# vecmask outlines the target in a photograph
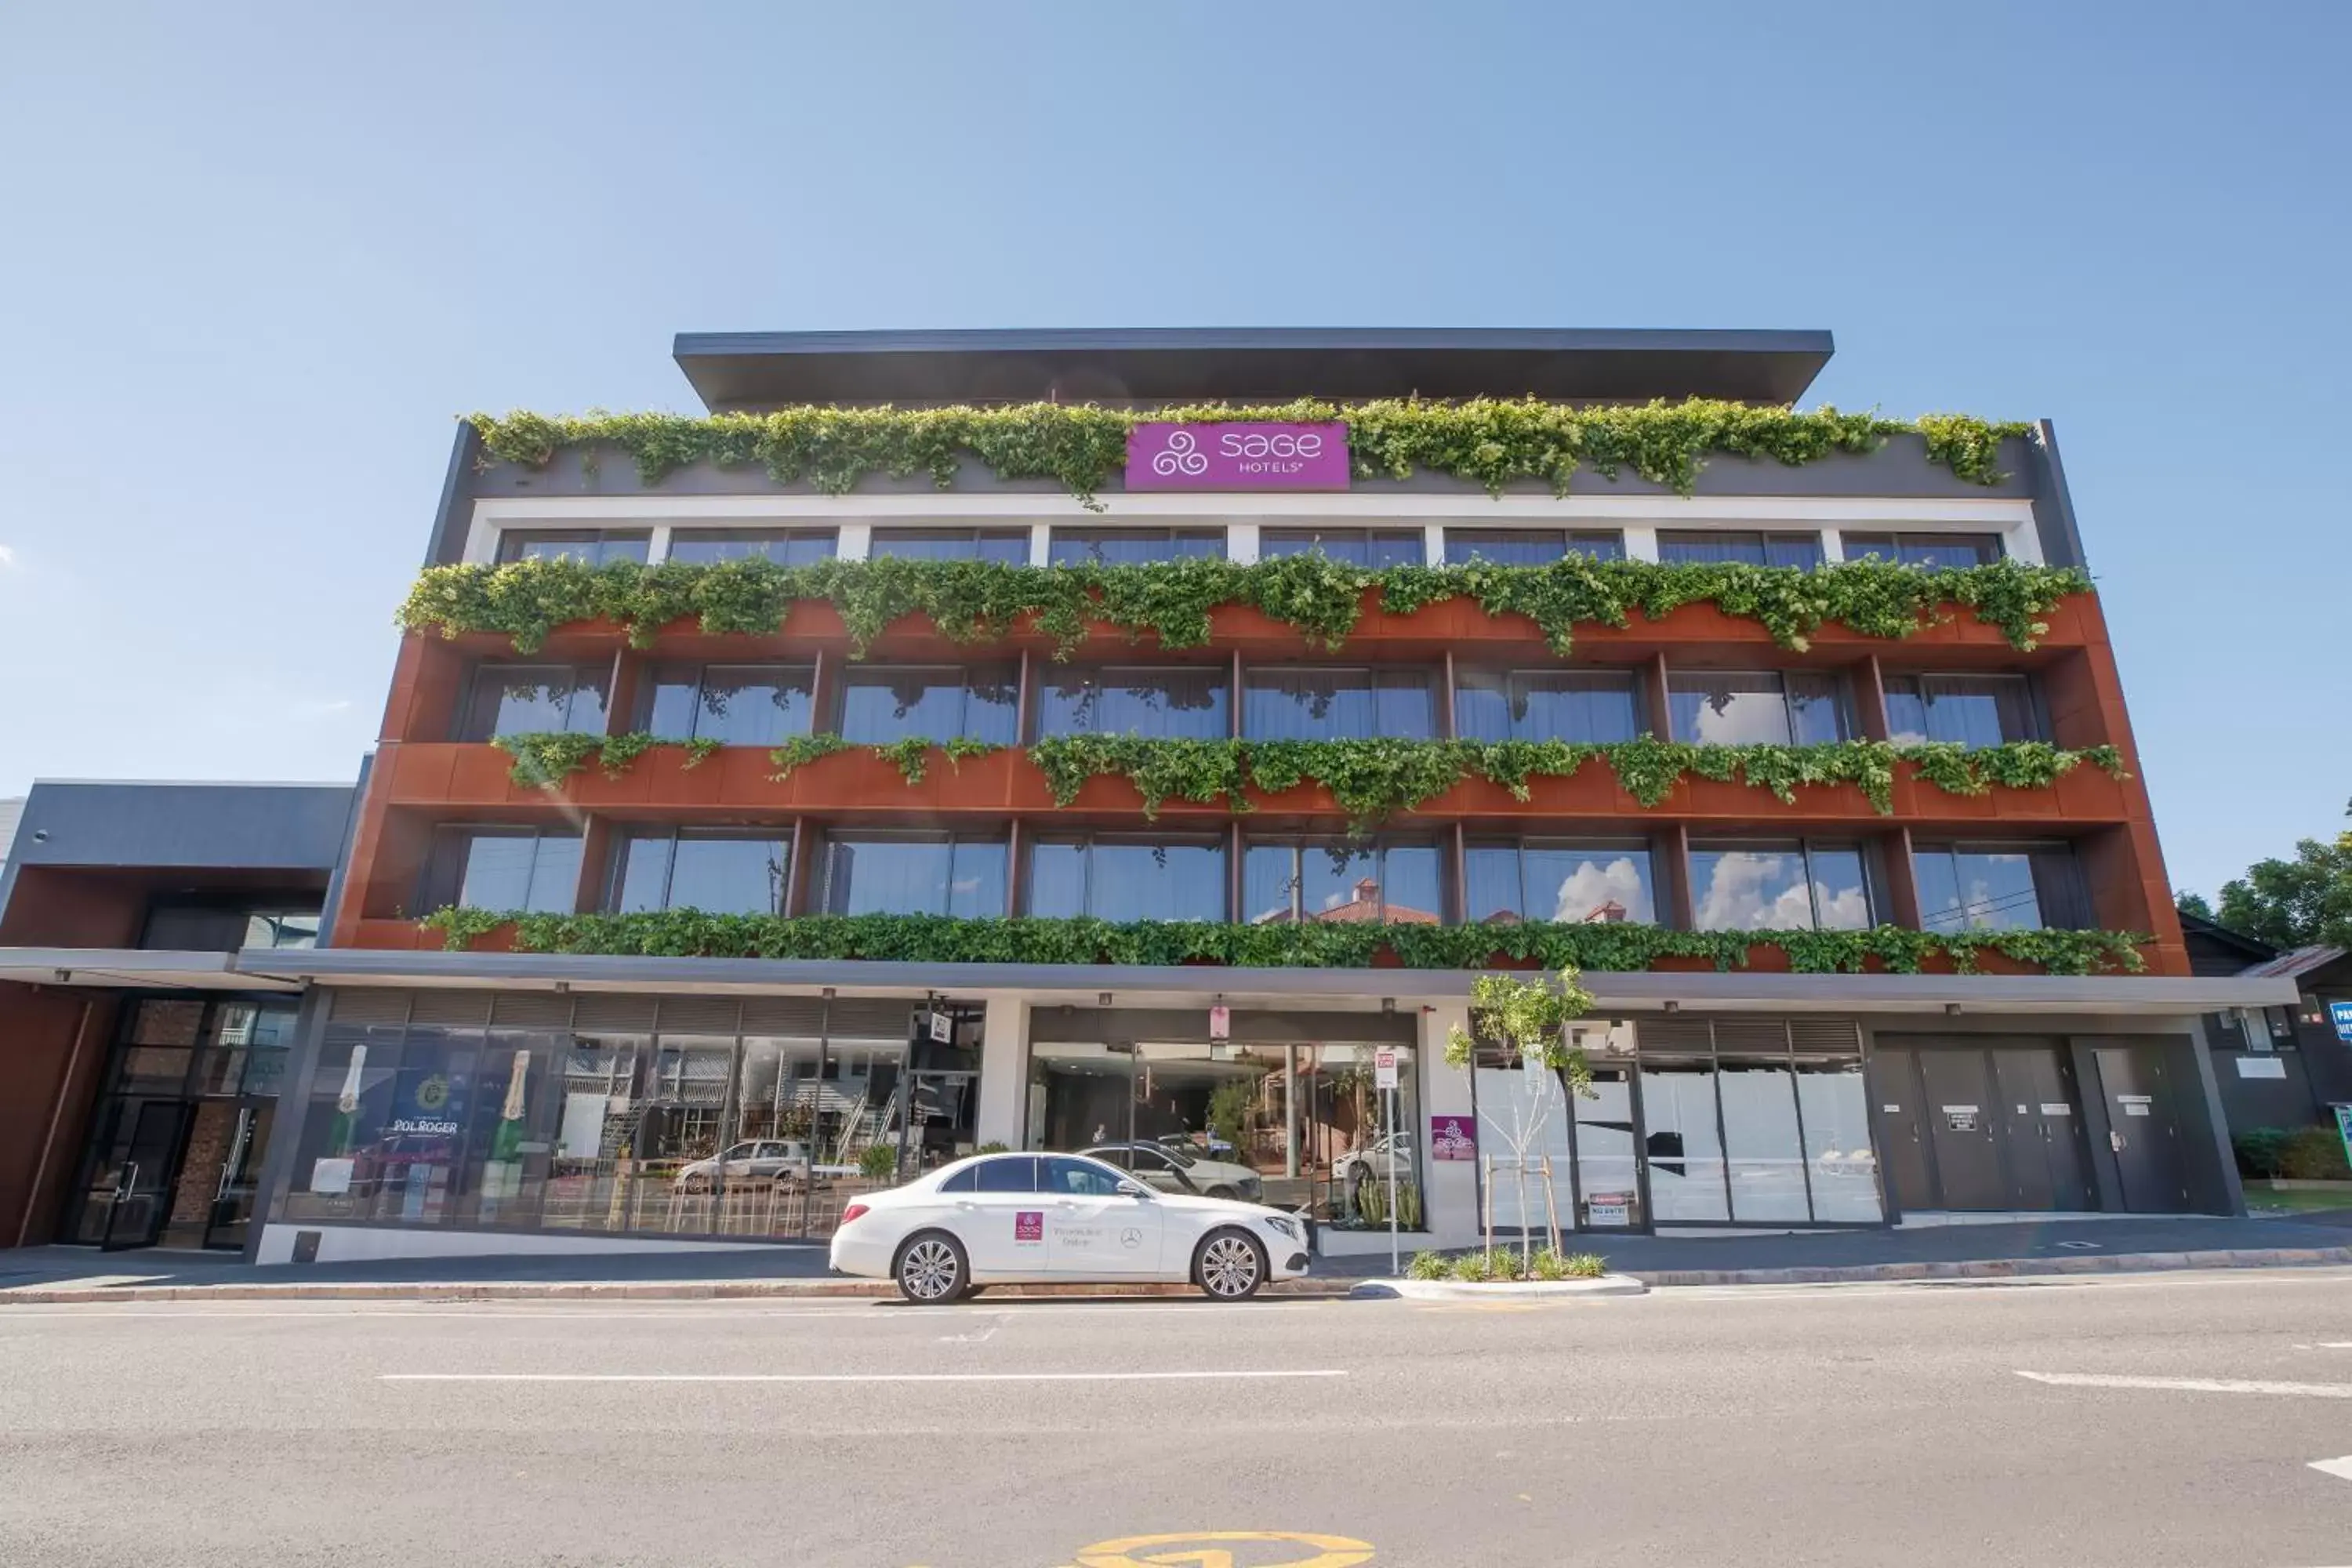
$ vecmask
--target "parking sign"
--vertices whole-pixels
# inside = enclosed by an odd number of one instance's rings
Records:
[[[2337,1001],[2330,1004],[2330,1014],[2335,1030],[2340,1040],[2352,1044],[2352,1002]]]
[[[1375,1051],[1375,1069],[1376,1088],[1384,1090],[1399,1087],[1399,1071],[1397,1053],[1393,1049],[1384,1048]]]

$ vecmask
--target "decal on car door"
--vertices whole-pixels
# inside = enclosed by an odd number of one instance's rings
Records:
[[[1014,1239],[1016,1243],[1032,1243],[1042,1244],[1044,1240],[1044,1214],[1040,1211],[1019,1211],[1014,1215]]]

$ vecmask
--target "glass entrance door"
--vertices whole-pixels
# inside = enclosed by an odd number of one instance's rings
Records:
[[[103,1251],[154,1246],[169,1217],[176,1170],[193,1106],[185,1100],[138,1101],[123,1124],[124,1131],[113,1152],[113,1181],[100,1247]]]
[[[910,1071],[907,1115],[902,1122],[903,1142],[899,1169],[908,1177],[927,1172],[972,1152],[976,1145],[977,1074],[970,1071]]]
[[[221,1164],[203,1241],[204,1247],[215,1249],[241,1249],[245,1244],[258,1196],[263,1156],[274,1111],[275,1100],[260,1100],[243,1102],[236,1108],[236,1123]]]
[[[1593,1099],[1572,1097],[1576,1175],[1575,1228],[1581,1231],[1643,1230],[1648,1228],[1640,1164],[1632,1067],[1596,1066],[1591,1069]]]

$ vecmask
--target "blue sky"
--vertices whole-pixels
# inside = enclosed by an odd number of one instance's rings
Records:
[[[647,5],[136,7],[16,5],[0,14],[0,795],[43,777],[346,778],[374,733],[395,642],[389,618],[419,560],[460,411],[695,406],[667,351],[677,330],[1318,323],[1828,327],[1841,347],[1813,401],[2055,420],[2095,568],[2101,579],[2175,883],[2210,890],[2253,858],[2339,828],[2352,775],[2345,450],[2352,239],[2352,6],[2074,4],[1922,7],[1502,5]]]

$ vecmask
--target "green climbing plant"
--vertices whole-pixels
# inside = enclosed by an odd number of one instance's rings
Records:
[[[1548,565],[1349,566],[1313,552],[1245,563],[1201,558],[1141,565],[1028,565],[886,557],[784,565],[759,559],[719,563],[591,565],[567,557],[428,567],[413,586],[396,618],[405,630],[453,637],[478,632],[505,636],[520,653],[536,652],[558,627],[600,622],[618,626],[635,647],[649,647],[664,627],[686,622],[710,635],[775,636],[796,604],[829,603],[859,657],[891,626],[919,616],[956,643],[987,643],[1024,629],[1051,639],[1056,658],[1068,658],[1102,626],[1130,641],[1150,635],[1165,649],[1205,646],[1217,608],[1252,606],[1325,650],[1344,646],[1369,604],[1397,616],[1457,598],[1474,601],[1490,616],[1525,616],[1564,657],[1581,625],[1627,627],[1637,615],[1654,622],[1692,603],[1761,625],[1780,647],[1802,650],[1827,621],[1880,639],[1906,638],[1964,610],[2024,649],[2048,632],[2045,617],[2066,595],[2092,591],[2083,572],[2007,561],[1964,568],[1929,569],[1868,558],[1811,568],[1593,559],[1577,553]]]
[[[1307,398],[1273,406],[1195,405],[1131,410],[1067,404],[912,409],[812,406],[698,416],[648,413],[548,416],[527,412],[467,416],[488,458],[539,468],[566,449],[625,453],[647,487],[699,462],[727,470],[757,465],[778,485],[807,484],[826,494],[846,494],[868,477],[925,477],[945,489],[971,458],[1003,480],[1052,479],[1087,504],[1124,468],[1129,430],[1140,421],[1345,421],[1353,470],[1360,478],[1402,480],[1422,472],[1447,475],[1496,493],[1529,482],[1563,495],[1582,468],[1613,479],[1625,470],[1688,495],[1709,458],[1724,456],[1799,466],[1842,454],[1869,454],[1900,434],[1923,437],[1926,459],[1974,484],[1998,483],[2000,441],[2032,436],[2031,426],[1949,414],[1904,420],[1826,407],[1815,411],[1706,399],[1588,407],[1526,399],[1483,398],[1452,402],[1391,398],[1343,405]]]
[[[515,784],[555,787],[595,760],[608,777],[619,777],[646,752],[656,746],[677,746],[684,752],[682,766],[691,770],[721,747],[716,739],[679,739],[660,737],[643,731],[606,734],[533,731],[495,736],[491,742],[512,759],[509,776]]]
[[[688,910],[617,913],[545,914],[452,908],[433,912],[419,922],[459,949],[511,922],[516,948],[530,952],[955,963],[1102,963],[1162,966],[1207,962],[1242,967],[1362,968],[1391,959],[1411,969],[1481,969],[1514,965],[1601,972],[1642,970],[1663,961],[1699,961],[1723,972],[1746,967],[1752,948],[1780,949],[1797,973],[1917,972],[1935,961],[1970,973],[1985,953],[2062,975],[2138,972],[2143,935],[2098,931],[1916,931],[1888,925],[1859,931],[1695,931],[1630,923],[1512,922],[1382,926],[1348,922],[1109,922],[1086,918],[960,918],[927,915],[796,916],[730,915]]]

